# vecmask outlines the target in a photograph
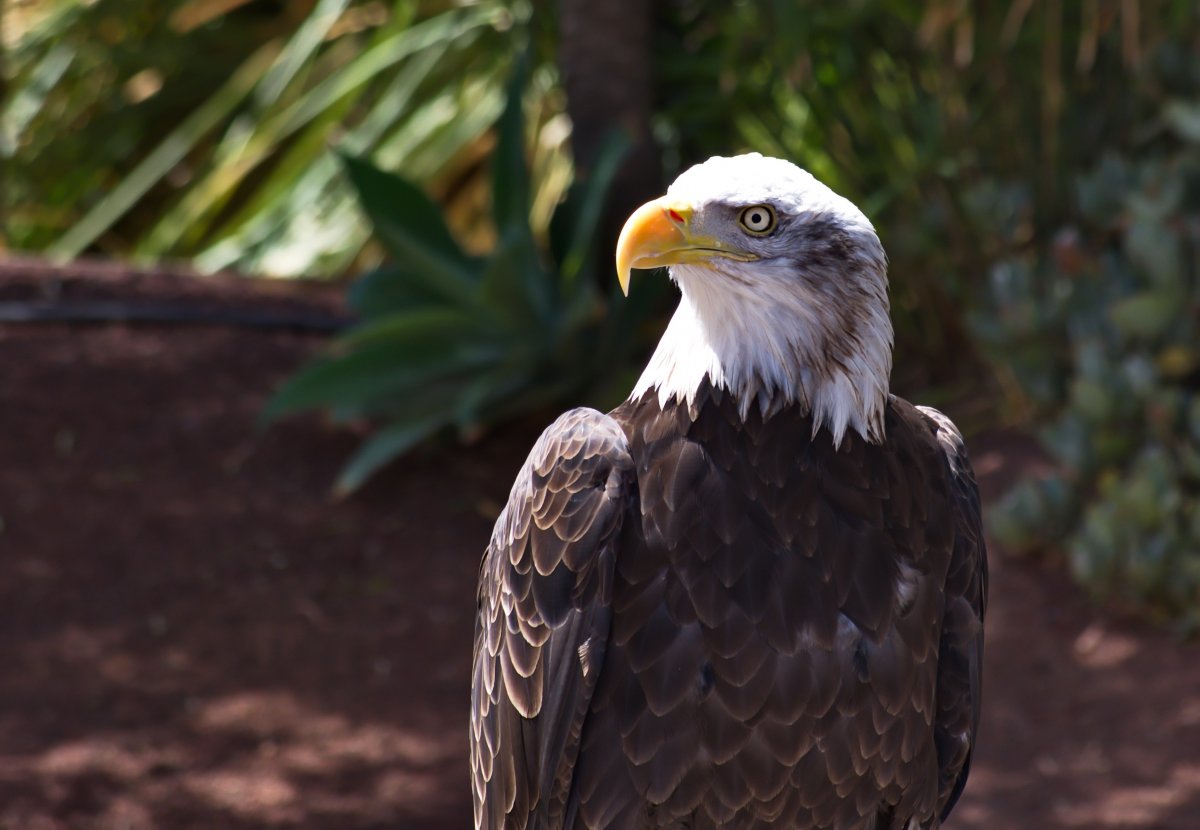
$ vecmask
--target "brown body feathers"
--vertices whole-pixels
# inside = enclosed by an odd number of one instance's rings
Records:
[[[958,433],[944,416],[891,397],[885,412],[885,441],[873,445],[852,431],[837,448],[798,406],[786,406],[764,419],[753,407],[744,420],[733,397],[704,385],[691,407],[644,396],[604,415],[588,409],[568,412],[546,430],[519,475],[482,564],[473,670],[471,748],[476,828],[691,828],[828,828],[835,830],[936,827],[962,791],[979,720],[986,563],[977,491]]]

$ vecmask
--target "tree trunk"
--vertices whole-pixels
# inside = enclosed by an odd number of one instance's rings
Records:
[[[651,45],[652,4],[646,0],[560,0],[560,32],[559,61],[567,97],[567,111],[573,123],[572,146],[578,181],[586,181],[607,135],[615,129],[623,129],[634,143],[611,188],[603,218],[597,256],[610,267],[597,269],[604,287],[610,286],[612,251],[624,219],[641,203],[661,193],[662,181],[658,152],[651,138],[650,123],[653,89],[653,71]]]

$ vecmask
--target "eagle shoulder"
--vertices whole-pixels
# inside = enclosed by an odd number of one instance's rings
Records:
[[[944,452],[948,465],[954,527],[954,539],[944,591],[944,610],[939,653],[935,739],[939,764],[939,801],[941,821],[947,817],[963,791],[969,772],[971,756],[978,733],[981,705],[984,628],[988,589],[988,571],[979,492],[962,435],[949,418],[937,409],[916,406]]]
[[[480,569],[472,690],[471,747],[475,827],[482,828],[557,826],[565,809],[581,728],[603,659],[611,617],[611,596],[616,537],[631,499],[633,464],[626,436],[614,418],[582,407],[565,413],[543,432],[518,474],[506,506],[497,521]]]

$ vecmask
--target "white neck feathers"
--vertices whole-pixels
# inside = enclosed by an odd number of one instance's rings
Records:
[[[675,265],[671,270],[682,291],[682,299],[657,348],[630,396],[634,400],[655,389],[661,407],[673,399],[692,406],[704,379],[737,397],[743,418],[757,404],[764,419],[789,404],[798,404],[812,415],[814,435],[825,426],[838,446],[849,428],[875,444],[884,439],[883,417],[889,389],[892,335],[885,285],[880,282],[878,293],[851,307],[835,308],[805,290],[794,274],[759,263],[722,262],[720,268]],[[753,267],[753,278],[742,273]]]

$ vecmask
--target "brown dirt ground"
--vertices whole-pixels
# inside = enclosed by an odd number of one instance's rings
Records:
[[[223,326],[0,325],[0,729],[0,827],[12,830],[188,828],[462,828],[470,825],[465,726],[476,568],[491,522],[537,429],[532,425],[508,428],[473,447],[419,451],[348,502],[332,502],[326,489],[357,437],[308,418],[258,433],[253,421],[269,390],[321,345],[322,337]],[[1090,609],[1058,569],[994,553],[983,732],[969,786],[950,828],[1200,828],[1200,648]],[[218,280],[129,278],[114,274],[62,285],[65,296],[202,300],[215,305],[337,310],[334,293]],[[990,498],[1037,459],[1027,443],[1009,434],[975,439],[975,463]],[[42,294],[27,277],[0,279],[0,301]]]

